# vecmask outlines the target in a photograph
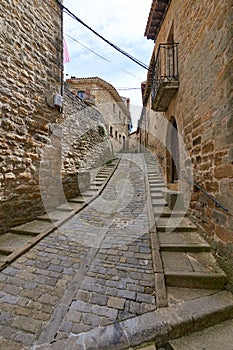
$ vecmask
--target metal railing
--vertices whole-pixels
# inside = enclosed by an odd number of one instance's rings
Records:
[[[187,182],[195,187],[204,194],[216,204],[216,206],[222,209],[227,212],[229,211],[228,209],[217,200],[205,190],[201,187],[194,181],[192,180],[183,173],[181,171],[181,176],[183,176],[185,178]]]
[[[154,71],[152,87],[152,100],[154,99],[157,93],[160,84],[164,82],[179,81],[178,66],[178,43],[168,43],[166,44],[160,44],[158,50],[155,62],[155,66]]]

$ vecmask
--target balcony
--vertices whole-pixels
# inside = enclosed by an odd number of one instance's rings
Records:
[[[155,62],[155,68],[153,76],[152,91],[152,109],[155,111],[165,112],[179,87],[178,62],[178,43],[173,43],[171,44],[160,44],[158,50]]]

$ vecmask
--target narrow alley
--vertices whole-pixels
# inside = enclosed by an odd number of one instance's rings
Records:
[[[0,350],[233,350],[233,197],[232,28],[233,8],[231,0],[145,0],[141,1],[15,0],[2,0],[0,10],[0,293]]]
[[[233,317],[233,298],[230,292],[225,291],[226,276],[216,263],[208,244],[199,233],[196,225],[191,222],[183,210],[171,210],[164,198],[165,186],[159,168],[151,154],[133,154],[125,153],[104,167],[93,178],[89,189],[48,215],[38,217],[34,223],[39,235],[40,225],[51,223],[51,233],[47,232],[33,247],[24,251],[0,272],[0,295],[2,312],[0,318],[0,348],[5,350],[38,349],[44,350],[51,349],[89,349],[127,349],[139,346],[143,349],[181,349],[170,342],[188,333],[220,323]],[[23,224],[13,230],[15,235],[30,235],[29,225]],[[232,334],[228,335],[227,342],[232,341]],[[228,323],[226,327],[231,327],[233,323]]]

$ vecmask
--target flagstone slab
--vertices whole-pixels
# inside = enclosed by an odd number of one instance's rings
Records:
[[[19,235],[12,233],[7,233],[0,236],[0,250],[4,250],[9,252],[10,253],[19,248],[24,244],[26,243],[30,243],[33,239],[33,237],[31,237],[28,235],[19,234]]]
[[[39,220],[35,220],[24,224],[23,224],[13,228],[11,228],[10,232],[13,233],[22,234],[35,235],[48,231],[48,230],[53,228],[54,226],[52,223],[46,222]]]

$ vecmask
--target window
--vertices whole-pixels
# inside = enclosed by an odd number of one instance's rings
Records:
[[[117,131],[115,131],[115,136],[116,140],[117,138],[118,134],[117,136]]]
[[[98,125],[98,131],[100,136],[103,137],[107,136],[107,132],[104,125]]]
[[[116,110],[116,106],[114,102],[113,104],[113,111],[115,114]]]
[[[121,121],[121,111],[119,111],[119,118]]]
[[[86,98],[85,97],[85,91],[83,90],[78,90],[77,92],[77,96],[82,99]]]
[[[111,138],[113,135],[113,128],[114,127],[110,126],[109,131]]]

